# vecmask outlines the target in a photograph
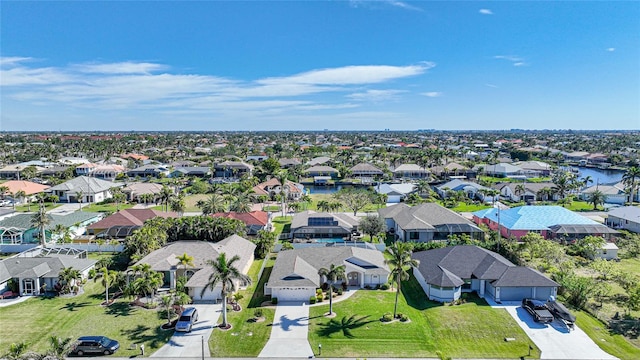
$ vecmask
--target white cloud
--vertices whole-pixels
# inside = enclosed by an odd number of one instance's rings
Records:
[[[616,49],[612,47],[608,48],[605,50],[609,52],[614,52]]]
[[[480,9],[479,12],[480,14],[487,15],[493,15],[493,12],[489,9]]]
[[[32,58],[28,57],[0,57],[0,66],[14,66],[18,64],[18,63],[27,62],[33,60]]]
[[[348,98],[359,101],[364,101],[379,102],[384,101],[393,100],[397,98],[399,94],[407,92],[403,90],[395,90],[391,89],[385,90],[377,90],[371,89],[363,92],[354,93],[347,95]]]
[[[124,62],[117,63],[97,64],[80,64],[74,65],[75,69],[80,72],[89,73],[112,74],[148,74],[167,69],[168,67],[160,64],[148,63]]]
[[[350,0],[349,3],[350,6],[356,8],[360,8],[358,7],[377,9],[384,7],[384,5],[389,5],[391,6],[413,11],[423,11],[423,9],[419,7],[415,6],[403,1],[393,0],[380,0],[374,1],[354,0]]]
[[[173,111],[205,116],[237,114],[256,116],[269,112],[281,112],[348,109],[360,106],[357,102],[344,102],[344,93],[350,100],[365,101],[381,101],[393,99],[407,90],[359,90],[364,85],[381,84],[423,74],[436,65],[427,62],[406,66],[380,65],[362,65],[312,70],[290,76],[264,78],[247,81],[207,75],[169,73],[170,67],[162,64],[146,62],[84,63],[58,67],[40,67],[29,63],[30,58],[3,58],[0,70],[0,85],[2,89],[2,98],[21,104],[25,108],[47,106],[52,108],[58,106],[72,112],[78,110],[117,113],[122,116],[138,111],[164,114]]]
[[[516,55],[497,55],[493,57],[495,59],[499,59],[506,60],[512,63],[512,65],[518,67],[527,65],[524,58],[521,57]]]
[[[493,88],[498,88],[498,86],[493,84],[487,83],[486,82],[485,86]]]
[[[444,94],[441,92],[434,91],[430,92],[426,92],[421,94],[422,95],[433,98],[442,96]]]
[[[389,0],[385,2],[389,3],[388,4],[393,6],[398,7],[409,10],[418,11],[424,11],[421,8],[414,6],[402,1]]]

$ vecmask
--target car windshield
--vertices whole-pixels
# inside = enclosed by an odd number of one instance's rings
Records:
[[[190,316],[181,316],[179,320],[180,321],[186,321],[186,322],[190,321]]]
[[[102,337],[100,341],[100,344],[105,347],[106,347],[110,344],[111,340],[110,339],[106,337]]]

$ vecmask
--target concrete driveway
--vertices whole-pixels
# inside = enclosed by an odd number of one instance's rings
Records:
[[[285,302],[277,304],[270,338],[258,357],[279,358],[308,358],[314,355],[308,340],[308,329],[309,307],[301,302]]]
[[[203,339],[204,341],[204,357],[210,357],[208,342],[210,336],[221,314],[221,304],[197,304],[191,305],[197,309],[199,314],[199,319],[195,324],[191,332],[189,333],[175,332],[167,344],[166,344],[149,357],[161,357],[182,358],[191,357],[200,358],[202,355]]]
[[[557,320],[550,324],[544,324],[536,323],[533,318],[525,309],[518,305],[497,305],[496,307],[504,307],[521,327],[529,337],[541,351],[541,359],[580,359],[584,360],[597,359],[618,359],[613,356],[605,352],[601,349],[576,325],[573,330],[569,330],[564,323]]]

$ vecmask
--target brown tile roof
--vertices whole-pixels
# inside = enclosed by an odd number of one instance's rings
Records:
[[[150,209],[125,209],[111,215],[100,221],[88,226],[87,229],[107,229],[116,226],[142,226],[146,220],[157,217],[168,218],[170,217],[175,218],[179,216],[174,212],[166,212]]]

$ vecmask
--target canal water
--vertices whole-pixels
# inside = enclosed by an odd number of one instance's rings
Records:
[[[616,183],[621,181],[625,171],[615,170],[610,170],[594,168],[578,167],[579,173],[579,178],[585,178],[586,176],[590,176],[594,183],[590,183],[591,185],[602,184],[607,184]]]

